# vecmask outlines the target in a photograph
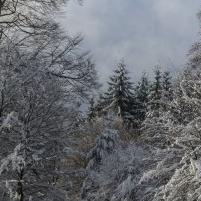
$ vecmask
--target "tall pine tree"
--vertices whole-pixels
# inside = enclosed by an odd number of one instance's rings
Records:
[[[148,98],[149,92],[149,87],[150,87],[148,79],[146,74],[143,74],[143,75],[137,85],[135,89],[135,95],[134,108],[133,112],[134,118],[134,126],[137,128],[139,128],[144,120],[145,120],[147,111]]]
[[[162,74],[160,68],[157,67],[155,71],[154,70],[155,77],[154,75],[154,80],[150,88],[149,96],[148,109],[148,116],[151,117],[159,117],[161,109],[162,109],[162,99],[161,101],[162,95],[163,86],[162,83]]]
[[[125,66],[124,62],[120,62],[117,67],[117,68],[114,72],[114,76],[110,77],[110,81],[108,83],[109,86],[103,97],[105,105],[103,109],[103,111],[108,111],[113,113],[119,117],[124,121],[122,122],[129,122],[132,120],[132,116],[133,96],[133,87],[129,77],[128,78],[128,73],[126,69],[126,64]]]
[[[89,122],[93,121],[93,120],[96,116],[95,104],[94,99],[95,98],[91,98],[89,102],[88,115],[88,120]]]
[[[171,78],[170,72],[166,71],[165,71],[162,76],[162,89],[163,87],[162,95],[163,111],[166,112],[170,109],[170,104],[173,99],[173,95],[172,80],[172,76]]]
[[[169,120],[168,122],[169,115],[168,111],[170,108],[168,107],[170,104],[172,97],[172,89],[171,78],[168,72],[162,73],[161,71],[158,67],[154,72],[155,74],[154,79],[150,88],[148,106],[148,110],[145,121],[143,123],[143,133],[146,137],[146,142],[151,144],[149,145],[156,144],[153,146],[160,148],[166,148],[169,144],[169,136],[168,138],[169,132]]]

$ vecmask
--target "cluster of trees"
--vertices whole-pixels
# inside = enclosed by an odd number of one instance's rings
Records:
[[[97,117],[103,117],[103,118],[111,116],[114,118],[115,116],[121,119],[124,126],[128,127],[137,128],[141,128],[146,118],[150,118],[159,117],[161,113],[162,113],[168,110],[169,105],[173,98],[172,79],[169,71],[162,72],[161,67],[156,67],[154,71],[154,77],[152,81],[149,80],[147,75],[144,73],[139,82],[135,85],[131,82],[127,71],[124,62],[120,62],[114,72],[114,75],[110,77],[108,84],[108,89],[102,94],[100,96],[95,104],[93,98],[89,110],[89,120],[91,121],[96,120]]]
[[[86,98],[89,91],[96,86],[96,74],[94,66],[89,57],[85,52],[80,52],[78,48],[82,39],[78,36],[69,36],[64,33],[57,22],[53,20],[60,7],[64,6],[65,1],[61,0],[36,0],[4,0],[0,2],[0,106],[0,140],[1,144],[0,153],[0,201],[64,201],[68,200],[67,188],[71,171],[67,168],[66,163],[68,140],[73,131],[77,129],[77,124],[80,120],[79,112],[74,103]]]
[[[66,0],[25,0],[0,0],[0,127],[0,200],[5,201],[129,201],[197,201],[201,200],[201,94],[201,42],[196,43],[191,50],[188,65],[183,72],[173,80],[169,72],[162,72],[159,67],[155,69],[153,79],[149,80],[146,74],[141,77],[138,83],[133,84],[130,79],[124,62],[120,62],[109,81],[107,90],[96,100],[91,100],[87,118],[79,109],[81,101],[89,100],[92,91],[97,90],[96,73],[94,66],[86,52],[80,53],[79,46],[82,39],[78,36],[73,37],[65,34],[53,18]]]
[[[154,80],[147,96],[148,100],[147,112],[143,121],[140,134],[135,135],[136,130],[131,129],[126,131],[116,127],[115,118],[104,118],[104,124],[107,129],[103,130],[97,138],[96,144],[92,150],[93,152],[89,156],[89,162],[87,168],[87,175],[83,184],[81,194],[83,201],[98,201],[103,200],[108,201],[131,201],[135,200],[140,201],[199,201],[201,190],[200,186],[201,168],[201,137],[200,133],[201,129],[200,117],[201,113],[201,85],[200,78],[201,80],[200,57],[200,43],[193,47],[189,64],[187,68],[171,84],[171,90],[167,90],[159,84],[164,82],[158,82],[161,77],[159,71],[156,71]],[[125,138],[121,135],[133,135],[129,138]],[[113,113],[115,117],[119,113]],[[168,87],[170,83],[168,80]]]
[[[94,119],[91,124],[100,120],[95,118],[96,114],[102,116],[103,124],[105,128],[97,138],[96,144],[89,155],[89,162],[87,168],[87,175],[83,184],[81,194],[81,200],[88,201],[134,201],[197,201],[201,200],[200,194],[201,192],[201,132],[201,71],[200,67],[201,61],[201,46],[199,41],[193,45],[189,55],[189,61],[183,72],[181,73],[172,81],[168,72],[161,73],[157,68],[153,81],[149,82],[144,76],[138,84],[133,87],[126,73],[125,66],[121,63],[110,80],[108,90],[103,94],[94,107],[90,107],[90,118]],[[120,122],[127,127],[127,120],[131,121],[135,127],[134,122],[140,120],[140,134],[135,135],[136,130],[132,128],[125,130],[116,126]],[[115,122],[117,116],[123,120]],[[128,139],[124,136],[132,134]],[[143,114],[141,119],[137,115]],[[142,94],[140,86],[144,89]],[[143,96],[138,96],[139,91]]]

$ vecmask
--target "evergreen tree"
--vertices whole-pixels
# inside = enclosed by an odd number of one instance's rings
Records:
[[[88,120],[91,121],[96,117],[96,112],[94,98],[91,98],[90,102],[88,103],[91,105],[89,105]]]
[[[135,89],[135,95],[134,108],[133,113],[134,111],[134,125],[137,127],[139,127],[143,121],[144,121],[146,117],[147,107],[149,91],[149,82],[147,77],[144,73],[137,85]]]
[[[167,111],[168,109],[168,107],[170,103],[173,99],[173,92],[171,79],[172,79],[170,75],[170,72],[166,71],[163,74],[162,79],[163,77],[162,84],[163,90],[162,94],[162,98],[163,106],[164,111]]]
[[[107,100],[106,102],[105,94],[100,94],[98,99],[94,106],[94,111],[96,116],[100,117],[104,115],[105,113],[104,108],[106,108],[108,104]]]
[[[173,99],[172,95],[173,97],[172,83],[171,81],[172,77],[170,76],[170,72],[166,71],[163,73],[163,87],[164,93],[165,95],[163,96],[167,97],[167,99],[171,101]]]
[[[154,80],[151,85],[148,97],[148,110],[147,112],[145,121],[143,123],[143,132],[142,136],[144,136],[146,142],[152,146],[153,144],[157,144],[158,147],[163,148],[169,143],[167,138],[168,132],[168,128],[163,108],[163,103],[162,99],[163,95],[163,83],[161,69],[157,68],[154,73],[155,73]]]
[[[162,102],[161,102],[163,86],[162,85],[162,74],[159,68],[157,68],[154,73],[155,74],[153,83],[152,84],[150,89],[148,105],[148,116],[151,117],[159,117],[161,109],[162,109]]]
[[[129,122],[132,118],[132,114],[133,96],[133,88],[132,84],[129,80],[128,73],[126,69],[126,65],[122,62],[121,61],[118,65],[117,69],[114,72],[114,76],[110,77],[110,81],[108,83],[109,86],[107,91],[104,95],[103,97],[105,106],[103,110],[104,111],[110,111],[117,115],[119,117],[125,122]]]
[[[84,200],[100,200],[95,198],[98,196],[94,196],[100,185],[99,182],[100,182],[98,178],[96,177],[100,175],[102,165],[104,160],[115,152],[115,148],[118,142],[118,132],[112,128],[108,128],[105,124],[106,128],[99,135],[96,140],[96,144],[95,145],[88,154],[87,156],[89,161],[87,167],[86,166],[87,173],[87,177],[86,177],[81,190],[81,198]],[[112,124],[112,122],[109,123]]]

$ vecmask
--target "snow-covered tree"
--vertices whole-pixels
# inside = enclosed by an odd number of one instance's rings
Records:
[[[159,200],[162,198],[165,200],[174,200],[172,201],[181,200],[200,200],[200,162],[201,158],[200,145],[200,122],[201,106],[200,101],[201,97],[200,90],[201,86],[200,81],[200,69],[196,68],[188,68],[179,81],[179,92],[178,97],[176,96],[174,101],[176,104],[174,109],[176,110],[178,105],[178,109],[180,112],[180,108],[181,98],[183,104],[188,105],[188,110],[185,110],[185,121],[179,121],[176,123],[180,124],[180,131],[176,133],[172,136],[174,140],[174,144],[178,147],[183,151],[182,158],[180,161],[180,165],[175,172],[173,176],[165,186],[163,187],[161,192],[157,194],[155,200]]]
[[[135,127],[139,128],[144,120],[145,120],[147,111],[149,90],[149,82],[147,77],[144,73],[137,85],[135,89],[134,96],[134,104],[133,108],[134,122]]]
[[[166,112],[169,110],[170,110],[170,104],[173,99],[173,92],[172,81],[172,77],[170,76],[170,72],[166,71],[165,71],[162,76],[162,97],[163,111]]]
[[[201,84],[200,79],[201,75],[200,66],[201,60],[200,53],[200,43],[196,43],[190,52],[190,58],[188,68],[184,72],[178,79],[176,85],[176,89],[174,93],[174,99],[172,103],[172,108],[171,112],[175,123],[174,128],[179,127],[181,128],[171,136],[173,140],[175,146],[182,150],[180,162],[173,175],[169,181],[161,189],[161,191],[156,194],[154,200],[159,201],[159,200],[176,201],[180,200],[189,201],[200,200],[200,191],[201,193],[200,184],[200,166],[201,156],[200,147],[201,143],[200,138],[200,130],[201,126],[200,122],[201,108]]]
[[[89,163],[87,167],[87,176],[83,184],[82,191],[82,199],[92,201],[106,200],[119,201],[128,200],[134,189],[135,189],[140,178],[140,176],[144,168],[144,164],[149,153],[145,151],[140,147],[136,144],[132,142],[126,143],[122,142],[118,136],[115,130],[106,129],[100,137],[98,137],[96,146],[92,150],[90,153],[90,159]]]
[[[163,73],[163,80],[162,84],[163,90],[163,96],[169,101],[171,101],[173,98],[173,94],[172,81],[172,77],[170,76],[170,72],[166,71]]]
[[[47,34],[46,30],[50,28],[52,29],[55,25],[51,24],[50,22],[55,14],[58,12],[61,7],[65,5],[68,1],[62,0],[46,0],[48,1],[39,0],[35,1],[31,0],[22,1],[24,0],[5,0],[0,2],[0,39],[4,40],[6,38],[11,38],[17,32],[21,34],[15,39],[17,44],[17,42],[22,45],[24,38],[25,40],[34,35],[43,36],[41,35]]]
[[[5,201],[9,196],[11,200],[23,201],[66,200],[67,198],[65,186],[69,178],[68,172],[65,168],[65,159],[66,155],[65,148],[68,134],[74,129],[75,121],[74,116],[69,113],[68,106],[72,107],[73,102],[80,96],[85,97],[86,91],[94,86],[93,81],[95,77],[94,66],[86,54],[76,53],[75,49],[79,45],[80,37],[71,38],[62,34],[57,25],[50,33],[49,26],[44,35],[35,35],[28,40],[24,40],[23,45],[16,43],[15,38],[4,40],[1,42],[0,55],[1,64],[0,65],[0,116],[1,134],[0,136],[2,147],[0,151],[1,170],[0,181],[0,191]]]
[[[150,144],[154,144],[157,142],[161,142],[159,146],[164,146],[166,141],[166,136],[168,135],[167,128],[166,124],[168,124],[168,118],[166,118],[168,114],[165,114],[163,110],[162,96],[163,92],[162,81],[162,75],[161,70],[157,68],[155,71],[155,76],[150,88],[148,98],[148,107],[146,115],[146,117],[143,123],[142,128],[143,135],[146,141],[152,143]]]
[[[96,110],[95,105],[94,98],[90,98],[92,99],[89,101],[90,106],[89,104],[88,113],[88,120],[91,121],[95,118],[97,114],[96,115]]]
[[[149,93],[148,110],[148,116],[151,117],[159,117],[162,107],[161,99],[162,97],[162,89],[163,91],[162,84],[162,75],[161,70],[157,67],[155,71],[154,72],[154,79],[151,85]]]
[[[117,116],[121,118],[124,122],[132,121],[132,116],[133,96],[133,87],[129,77],[128,78],[128,73],[126,69],[126,65],[122,62],[120,63],[119,63],[117,68],[114,72],[114,76],[110,77],[110,81],[108,83],[109,86],[107,90],[103,96],[104,102],[104,106],[101,110],[108,112],[112,112]]]
[[[94,179],[94,174],[95,176],[96,172],[99,172],[101,165],[106,157],[109,155],[111,155],[114,151],[117,142],[118,136],[118,132],[110,128],[107,128],[103,130],[103,132],[97,138],[96,143],[93,149],[89,152],[88,157],[89,162],[86,169],[87,169],[87,176],[83,184],[81,195],[82,198],[85,199],[87,198],[87,200],[93,200],[91,193],[91,190],[93,193],[94,189],[95,188],[96,188],[98,184]]]
[[[67,120],[65,112],[64,101],[64,92],[59,83],[55,78],[51,78],[47,75],[43,74],[33,76],[37,69],[35,67],[31,62],[28,66],[19,67],[15,62],[14,68],[22,71],[15,74],[15,72],[12,77],[4,77],[12,88],[9,88],[9,93],[4,94],[5,97],[12,95],[9,99],[11,101],[7,107],[4,104],[3,118],[1,135],[1,139],[3,146],[0,153],[1,163],[1,177],[0,175],[1,186],[9,188],[5,192],[14,200],[25,201],[30,199],[35,200],[55,199],[64,200],[65,198],[65,194],[59,187],[59,181],[61,178],[62,159],[64,156],[63,150],[66,143],[62,140],[65,136],[65,131],[64,122]],[[8,120],[7,115],[11,116]]]

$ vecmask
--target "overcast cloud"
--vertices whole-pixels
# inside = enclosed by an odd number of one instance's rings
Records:
[[[114,68],[116,63],[123,57],[127,64],[132,77],[136,78],[140,76],[143,71],[149,71],[158,63],[175,72],[183,66],[186,62],[186,55],[193,42],[198,38],[199,24],[196,15],[201,7],[200,0],[85,0],[83,6],[79,6],[75,1],[70,1],[68,6],[65,10],[61,22],[65,29],[71,34],[80,33],[84,36],[83,48],[91,51],[102,81],[108,78],[108,76]]]

